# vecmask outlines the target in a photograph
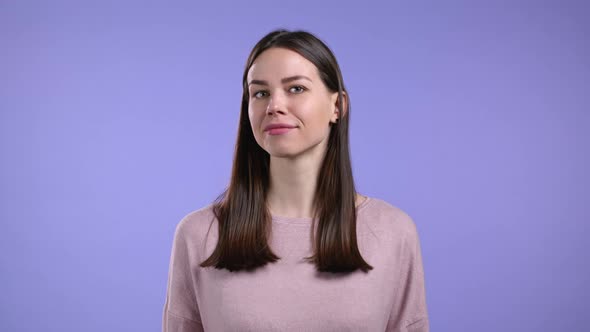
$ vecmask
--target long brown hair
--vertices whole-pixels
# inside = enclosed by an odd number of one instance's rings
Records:
[[[219,237],[217,245],[210,257],[200,264],[201,267],[213,266],[218,269],[227,269],[231,271],[252,270],[281,259],[274,254],[268,244],[273,220],[266,204],[269,183],[270,155],[258,145],[254,137],[248,115],[249,93],[247,83],[247,74],[254,61],[261,53],[270,48],[279,47],[295,51],[315,65],[323,82],[331,92],[338,92],[339,119],[331,128],[326,153],[320,169],[313,205],[314,214],[312,231],[310,235],[313,245],[313,255],[304,259],[316,265],[317,272],[350,272],[360,269],[365,273],[373,268],[362,258],[357,244],[355,200],[356,196],[349,151],[349,131],[350,103],[347,92],[344,103],[345,88],[339,66],[331,50],[318,38],[306,31],[290,31],[281,29],[270,32],[255,45],[248,58],[243,75],[243,91],[239,124],[230,184],[213,204],[213,210],[218,222]]]

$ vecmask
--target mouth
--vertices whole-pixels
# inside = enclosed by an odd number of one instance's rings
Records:
[[[281,135],[285,134],[294,129],[296,128],[294,127],[279,127],[275,128],[272,128],[267,130],[266,132],[270,135]]]

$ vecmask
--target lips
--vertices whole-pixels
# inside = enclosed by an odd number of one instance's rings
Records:
[[[298,127],[293,125],[281,123],[277,123],[275,124],[271,124],[267,125],[264,129],[264,131],[268,131],[274,129],[278,129],[285,128],[287,129],[294,128]]]

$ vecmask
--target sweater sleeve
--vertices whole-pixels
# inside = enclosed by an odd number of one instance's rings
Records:
[[[400,259],[401,263],[401,269],[397,283],[396,292],[386,331],[395,332],[429,332],[429,321],[426,302],[424,272],[419,238],[415,223],[412,220],[408,215],[404,214],[402,217],[410,227],[403,242],[403,247]]]
[[[191,273],[192,269],[192,260],[195,256],[191,255],[187,241],[186,228],[186,219],[183,219],[177,226],[175,231],[169,267],[166,298],[163,310],[162,332],[200,332],[204,331],[196,298],[196,289],[194,279]]]

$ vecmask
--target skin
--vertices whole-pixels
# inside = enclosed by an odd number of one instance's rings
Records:
[[[338,118],[338,93],[330,91],[324,84],[315,65],[294,51],[282,48],[270,48],[259,55],[249,70],[247,77],[249,93],[249,108],[248,113],[253,133],[257,142],[270,156],[270,185],[267,203],[272,215],[295,218],[308,218],[313,215],[312,205],[319,171],[326,149],[331,126]],[[297,126],[287,133],[280,135],[271,135],[263,129],[270,123],[283,123]],[[357,193],[357,205],[366,198]],[[287,82],[282,80],[299,76]]]

